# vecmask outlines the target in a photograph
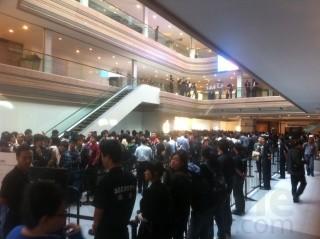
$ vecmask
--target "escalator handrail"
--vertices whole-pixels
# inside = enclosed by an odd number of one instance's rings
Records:
[[[128,86],[128,85],[124,87],[112,96],[109,98],[99,106],[87,114],[87,115],[82,118],[77,122],[65,130],[65,131],[69,131],[76,127],[78,125],[83,121],[93,114],[109,102],[126,90],[131,89],[132,89],[132,86]],[[63,135],[61,132],[61,136]]]

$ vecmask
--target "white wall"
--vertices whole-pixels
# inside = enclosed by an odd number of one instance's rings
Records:
[[[46,131],[64,119],[79,108],[75,106],[55,105],[49,104],[28,102],[6,99],[0,99],[0,132],[7,131],[11,132],[13,131],[24,132],[25,129],[29,128],[36,132]]]
[[[100,132],[103,130],[110,130],[115,126],[131,112],[138,106],[142,103],[147,103],[156,105],[160,104],[160,89],[158,88],[147,85],[140,85],[123,98],[112,107],[94,121],[89,125],[82,131],[83,134],[87,134],[92,131],[96,131]]]

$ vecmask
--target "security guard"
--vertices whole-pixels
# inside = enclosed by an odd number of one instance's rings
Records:
[[[120,143],[115,140],[107,140],[103,139],[100,143],[100,148],[103,166],[108,172],[100,182],[97,187],[94,199],[94,204],[95,208],[94,215],[94,222],[92,228],[93,232],[95,235],[95,239],[127,239],[129,238],[127,226],[129,222],[135,202],[136,194],[136,178],[130,173],[126,172],[121,168],[122,150]]]

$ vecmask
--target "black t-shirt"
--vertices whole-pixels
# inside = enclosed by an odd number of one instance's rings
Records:
[[[20,210],[24,192],[27,185],[28,185],[29,181],[28,175],[16,167],[10,171],[5,177],[2,182],[1,190],[0,192],[0,196],[5,199],[6,199],[9,210],[10,218],[14,221],[18,223],[22,222],[21,221],[21,214]]]
[[[136,196],[136,179],[131,173],[125,172],[119,167],[111,169],[101,180],[97,187],[94,198],[94,207],[104,210],[103,216],[98,226],[98,232],[102,232],[106,229],[113,227],[125,227],[128,223],[130,219],[134,205]]]

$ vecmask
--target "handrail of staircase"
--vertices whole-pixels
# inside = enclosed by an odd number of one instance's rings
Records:
[[[109,98],[98,107],[94,109],[94,110],[90,112],[76,123],[74,124],[65,131],[69,131],[71,130],[78,125],[87,118],[93,114],[101,108],[106,104],[116,97],[124,91],[128,89],[132,89],[132,87],[127,85],[127,86],[124,87],[119,91]]]
[[[103,98],[106,94],[106,92],[104,92],[97,96],[97,98],[92,101],[84,106],[80,107],[80,108],[69,115],[61,121],[46,131],[45,134],[47,134],[58,127],[60,125],[64,122],[72,117],[81,111],[89,106],[94,105],[99,99]],[[128,79],[130,83],[127,85],[126,85],[123,87],[117,92],[107,100],[112,99],[119,93],[125,91],[123,90],[133,88],[133,79]],[[62,134],[62,131],[59,135],[59,137],[62,137],[64,132]],[[106,100],[103,104],[103,105],[107,103]],[[93,112],[89,112],[90,116],[91,114]],[[96,111],[95,109],[94,113]],[[101,108],[100,106],[99,109]],[[68,129],[69,130],[70,126]],[[67,131],[66,129],[65,131]],[[81,121],[82,123],[82,120]]]

